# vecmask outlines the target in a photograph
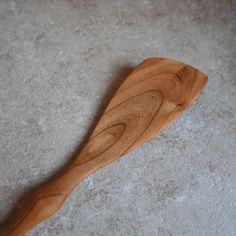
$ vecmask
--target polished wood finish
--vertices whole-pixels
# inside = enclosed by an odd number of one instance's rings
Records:
[[[193,67],[177,61],[163,58],[150,58],[141,63],[128,77],[121,85],[113,96],[91,135],[79,155],[61,172],[57,176],[41,187],[34,193],[27,205],[14,221],[3,229],[0,235],[9,236],[15,236],[24,235],[27,231],[59,210],[68,195],[85,177],[128,152],[141,145],[153,137],[174,120],[186,109],[199,94],[207,81],[207,76]]]

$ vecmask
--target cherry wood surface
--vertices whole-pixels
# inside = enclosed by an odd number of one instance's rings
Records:
[[[72,160],[68,166],[48,182],[38,188],[31,197],[22,211],[16,215],[15,219],[0,230],[0,236],[18,236],[23,235],[34,226],[46,219],[58,211],[69,194],[84,178],[93,172],[146,142],[158,133],[177,118],[193,101],[197,97],[207,81],[207,77],[205,74],[193,67],[184,63],[164,58],[151,58],[138,65],[117,90],[104,111],[90,137],[77,157]]]

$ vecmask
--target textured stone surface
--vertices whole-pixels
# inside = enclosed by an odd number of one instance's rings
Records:
[[[127,75],[131,68],[146,58],[153,56],[162,56],[184,61],[195,66],[209,75],[209,83],[200,97],[187,112],[171,126],[147,144],[91,175],[70,196],[59,213],[30,231],[27,236],[49,235],[72,236],[129,235],[136,236],[205,235],[209,236],[236,235],[236,146],[235,142],[236,124],[236,76],[235,72],[236,62],[235,34],[236,30],[236,2],[218,0],[192,1],[176,0],[159,1],[145,0],[109,1],[76,1],[56,0],[52,1],[14,0],[0,0],[0,176],[0,220],[4,219],[15,205],[17,200],[28,188],[44,180],[64,163],[83,139],[111,88],[120,79]]]

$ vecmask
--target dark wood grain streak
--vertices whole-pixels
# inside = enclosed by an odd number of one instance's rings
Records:
[[[146,142],[175,120],[193,101],[197,97],[207,81],[207,76],[195,68],[181,62],[163,58],[151,58],[146,60],[138,66],[133,71],[117,90],[107,106],[107,107],[80,153],[74,160],[69,163],[67,167],[51,180],[39,188],[28,203],[28,205],[17,215],[16,220],[5,226],[0,232],[0,236],[19,236],[23,235],[34,226],[52,215],[60,208],[67,196],[85,177],[107,164]]]

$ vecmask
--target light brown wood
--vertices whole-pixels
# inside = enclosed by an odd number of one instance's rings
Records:
[[[25,208],[17,215],[16,220],[13,221],[2,230],[0,235],[9,236],[16,236],[23,235],[34,226],[57,212],[70,192],[87,176],[100,168],[146,142],[179,116],[192,102],[199,94],[207,81],[207,76],[198,70],[190,66],[177,61],[163,58],[151,58],[146,60],[137,67],[120,86],[108,105],[91,135],[81,152],[64,170],[49,182],[38,189],[33,195]]]

